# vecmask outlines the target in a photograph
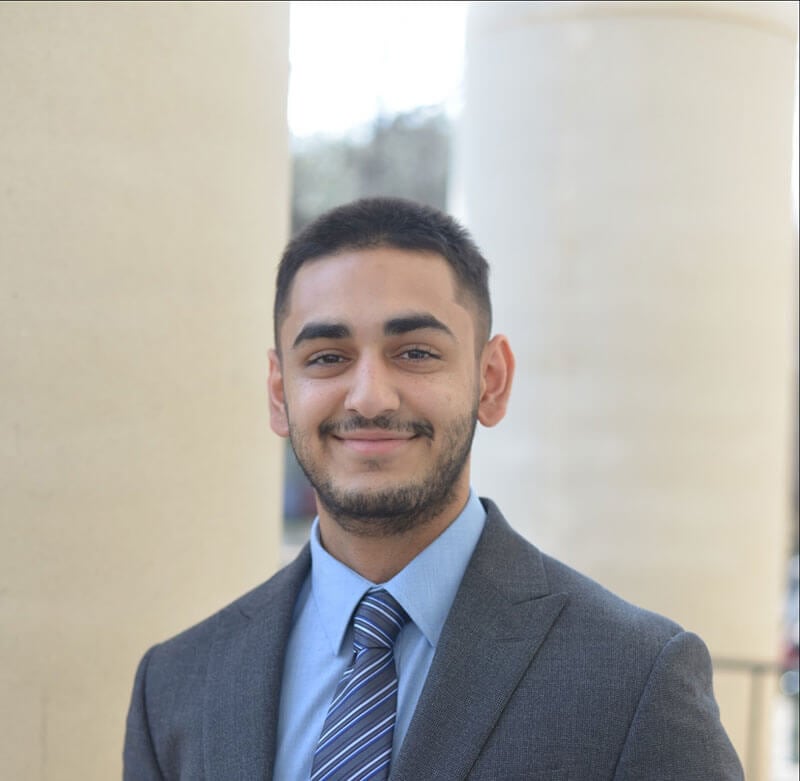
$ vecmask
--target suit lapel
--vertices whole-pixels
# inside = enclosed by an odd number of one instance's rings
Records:
[[[242,600],[221,618],[221,625],[211,649],[206,684],[206,699],[204,731],[205,768],[208,781],[221,781],[271,779],[275,755],[277,722],[285,651],[297,595],[309,570],[310,558],[307,546],[292,564]]]
[[[468,567],[441,636],[427,681],[390,777],[393,781],[452,780],[465,778],[508,701],[567,601],[566,595],[549,593],[540,553],[511,530],[494,505],[488,502],[486,526]]]

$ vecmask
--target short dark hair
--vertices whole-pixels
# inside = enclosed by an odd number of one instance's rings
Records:
[[[448,215],[432,207],[401,198],[377,197],[361,199],[335,208],[321,215],[297,234],[286,247],[278,268],[273,316],[276,346],[279,350],[279,327],[286,314],[291,286],[296,274],[305,263],[346,251],[380,247],[436,253],[445,259],[455,274],[457,285],[473,299],[478,311],[476,334],[485,341],[490,335],[492,314],[488,283],[489,266],[468,231]]]

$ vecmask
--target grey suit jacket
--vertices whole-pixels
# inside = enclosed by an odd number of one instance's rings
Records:
[[[488,512],[486,526],[470,562],[445,625],[421,698],[390,776],[392,781],[595,781],[707,781],[743,779],[742,768],[721,725],[712,691],[710,658],[702,641],[668,620],[628,604],[585,577],[541,553],[514,532],[491,501],[483,500]],[[272,778],[282,670],[296,597],[311,565],[307,546],[295,561],[264,584],[200,624],[147,652],[138,669],[128,720],[124,753],[126,781],[177,779],[196,781],[252,781]]]

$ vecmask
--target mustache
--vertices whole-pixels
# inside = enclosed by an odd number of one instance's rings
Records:
[[[319,429],[320,435],[334,435],[360,430],[377,429],[402,433],[411,433],[417,436],[422,436],[433,439],[434,435],[434,428],[430,422],[423,420],[410,420],[406,421],[396,420],[392,415],[379,415],[373,418],[366,418],[360,415],[354,415],[341,420],[328,420],[320,424]]]

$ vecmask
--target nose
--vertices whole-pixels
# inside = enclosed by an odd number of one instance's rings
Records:
[[[368,356],[362,355],[356,363],[351,374],[351,382],[345,401],[346,410],[356,412],[362,416],[369,419],[398,410],[400,398],[398,391],[393,381],[391,369],[385,365],[382,356]]]

